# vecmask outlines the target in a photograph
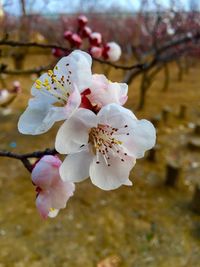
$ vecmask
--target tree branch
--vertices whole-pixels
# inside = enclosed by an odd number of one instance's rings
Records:
[[[32,158],[40,158],[46,155],[56,155],[58,152],[54,149],[46,149],[42,151],[35,151],[30,153],[22,154],[13,153],[9,151],[6,151],[0,150],[0,157],[4,157],[13,158],[21,161],[26,169],[30,172],[32,172],[33,167],[29,159]]]

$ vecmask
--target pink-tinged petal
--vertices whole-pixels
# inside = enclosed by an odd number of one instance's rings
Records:
[[[80,106],[81,100],[81,96],[79,91],[78,90],[76,85],[74,85],[74,89],[71,93],[68,99],[67,104],[65,108],[65,111],[68,115],[69,118],[75,110]]]
[[[36,201],[36,206],[41,216],[45,219],[47,218],[52,206],[51,204],[51,200],[49,195],[48,192],[42,192],[37,196]]]
[[[59,209],[62,209],[66,207],[66,203],[73,194],[75,189],[75,185],[70,182],[63,182],[60,177],[59,173],[59,169],[61,162],[57,156],[52,156],[48,155],[50,156],[45,156],[39,160],[36,164],[32,172],[32,181],[36,188],[37,196],[36,201],[36,205],[39,212],[43,218],[47,218],[47,216],[51,217],[55,217],[58,213]]]
[[[130,171],[133,167],[135,164],[135,159],[130,157],[126,156],[123,157],[124,161],[123,161],[118,157],[111,154],[109,154],[109,156],[108,165],[102,155],[100,155],[98,161],[100,163],[97,163],[97,159],[95,156],[89,170],[91,180],[93,184],[100,188],[104,190],[112,190],[117,188],[121,186],[122,185],[130,185],[130,181],[128,184],[128,179]]]
[[[69,182],[64,182],[59,178],[52,186],[50,190],[50,194],[52,206],[52,208],[57,209],[62,209],[66,207],[66,204],[70,197],[73,196],[73,195],[75,189],[75,185],[73,183]]]
[[[104,106],[109,104],[114,103],[121,105],[125,103],[127,99],[128,85],[124,83],[119,83],[108,81],[106,77],[103,75],[94,74],[92,77],[92,84],[90,88],[91,92],[87,97],[93,105],[94,106],[99,106],[100,108]]]
[[[88,143],[88,139],[89,137],[88,132],[91,127],[95,127],[97,125],[97,121],[96,116],[92,111],[85,109],[81,108],[74,112],[73,114],[60,128],[57,134],[56,139],[55,146],[57,151],[62,154],[66,154],[75,153],[81,150],[81,146],[86,144]]]
[[[77,153],[68,155],[64,161],[60,168],[60,175],[63,181],[66,181],[79,182],[89,177],[89,168],[90,164],[92,161],[92,155],[88,148]]]
[[[56,182],[58,178],[56,177],[59,177],[58,170],[60,166],[62,163],[60,159],[58,157],[49,155],[43,157],[38,161],[33,169],[32,174],[32,182],[37,186],[41,188],[42,190],[46,189],[50,188],[56,179]]]
[[[81,96],[75,85],[74,84],[74,88],[69,97],[67,101],[67,103],[64,107],[60,107],[52,106],[48,113],[44,119],[44,123],[55,122],[68,119],[75,111],[80,105],[81,101]]]
[[[129,135],[124,135],[116,133],[115,138],[121,141],[122,143],[123,149],[128,155],[133,156],[136,158],[140,158],[144,156],[145,151],[149,150],[150,149],[155,145],[156,139],[156,131],[152,123],[146,120],[136,120],[131,123],[129,123],[129,128],[126,128]]]

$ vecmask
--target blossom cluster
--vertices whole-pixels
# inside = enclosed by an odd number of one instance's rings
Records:
[[[98,32],[93,32],[91,28],[87,25],[88,23],[88,19],[85,15],[81,15],[77,18],[78,26],[77,32],[73,32],[69,30],[65,31],[63,35],[64,39],[67,40],[71,49],[77,48],[81,48],[85,50],[88,50],[88,53],[95,58],[102,58],[111,62],[116,62],[114,61],[120,60],[119,59],[121,55],[121,49],[119,45],[115,42],[109,42],[105,43],[103,39],[102,34]],[[63,51],[62,51],[57,48],[56,48],[52,51],[55,56],[60,57],[63,55]]]
[[[53,69],[44,74],[36,80],[31,89],[31,93],[33,97],[29,100],[28,107],[21,116],[18,123],[18,129],[22,134],[38,135],[46,132],[58,121],[64,120],[64,122],[58,131],[55,141],[55,146],[58,156],[45,156],[38,161],[35,165],[32,172],[32,181],[36,188],[37,193],[36,204],[40,213],[44,218],[56,216],[59,210],[65,207],[68,199],[72,196],[75,189],[74,183],[80,182],[89,177],[94,185],[104,190],[112,190],[124,185],[130,186],[133,183],[129,179],[129,175],[136,162],[136,159],[143,157],[146,150],[151,149],[155,143],[156,135],[154,126],[147,120],[138,120],[131,110],[123,107],[127,99],[128,85],[124,83],[111,82],[104,75],[98,74],[92,74],[92,57],[87,53],[79,50],[75,50],[68,56],[62,58]],[[63,162],[58,158],[59,154],[67,155]]]

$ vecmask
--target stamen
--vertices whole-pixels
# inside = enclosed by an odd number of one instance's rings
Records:
[[[111,153],[115,156],[120,157],[121,161],[125,161],[120,156],[120,152],[122,143],[120,140],[116,139],[114,135],[118,130],[117,128],[113,128],[108,125],[104,125],[100,124],[96,127],[91,128],[89,135],[89,141],[92,145],[92,149],[94,153],[95,155],[96,153],[96,164],[100,163],[99,157],[101,153],[101,155],[107,166],[111,166],[110,161],[109,153]]]

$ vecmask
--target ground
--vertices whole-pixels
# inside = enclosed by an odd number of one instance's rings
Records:
[[[162,73],[158,76],[148,93],[146,105],[144,111],[136,112],[137,117],[150,119],[161,112],[164,106],[169,106],[171,110],[168,122],[162,122],[157,130],[159,149],[156,162],[151,163],[145,159],[139,160],[131,173],[132,187],[122,187],[114,191],[106,192],[94,187],[89,180],[77,184],[75,195],[68,203],[67,208],[61,211],[55,219],[42,220],[38,214],[35,205],[35,193],[34,188],[30,181],[30,175],[18,161],[9,159],[0,159],[0,267],[51,267],[55,266],[62,267],[95,266],[102,267],[106,266],[111,267],[147,267],[198,267],[200,260],[200,216],[191,211],[190,206],[195,183],[199,180],[200,168],[200,153],[192,151],[187,148],[187,140],[193,136],[193,124],[198,121],[200,110],[199,102],[200,96],[199,86],[200,82],[198,65],[190,69],[190,73],[185,75],[182,82],[177,81],[176,66],[170,65],[171,81],[167,92],[161,92],[163,78]],[[49,133],[37,137],[23,136],[17,132],[17,121],[27,102],[31,85],[36,77],[20,77],[24,93],[11,105],[12,111],[8,116],[0,115],[0,149],[5,149],[15,152],[28,152],[53,146],[57,125]],[[170,188],[164,185],[165,175],[165,168],[167,161],[180,165],[181,170],[179,182],[175,188]],[[138,89],[139,79],[131,84],[129,91],[129,99],[126,106],[134,111],[138,100]],[[49,57],[39,56],[29,56],[26,60],[26,67],[33,67],[49,61]],[[187,104],[187,117],[183,120],[177,118],[177,114],[181,104]],[[112,71],[110,78],[118,81],[123,78],[121,71]],[[9,85],[15,77],[7,76],[6,81]]]

